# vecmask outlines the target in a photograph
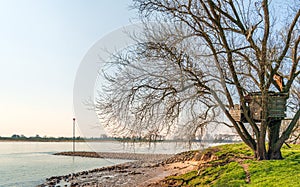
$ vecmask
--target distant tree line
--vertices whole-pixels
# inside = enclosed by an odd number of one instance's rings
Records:
[[[125,136],[121,137],[107,136],[106,134],[102,134],[98,137],[90,137],[88,138],[79,136],[74,138],[77,141],[110,141],[131,142],[160,142],[164,141],[169,142],[182,142],[187,141],[179,137],[175,137],[172,139],[165,139],[167,138],[162,136],[158,136],[138,137],[139,136],[131,137],[127,137]],[[0,135],[0,141],[27,141],[48,142],[66,142],[73,141],[73,137],[50,137],[44,136],[42,137],[39,135],[27,137],[24,135],[13,134],[11,137],[1,137]],[[188,142],[231,142],[240,141],[240,139],[236,140],[236,136],[228,134],[220,134],[212,136],[213,135],[207,134],[204,137],[191,140]]]
[[[39,135],[27,137],[24,135],[13,134],[11,137],[0,137],[0,140],[4,140],[21,141],[46,141],[44,142],[50,141],[48,142],[55,141],[72,141],[73,139],[73,137],[50,137],[44,136],[42,137]],[[74,140],[78,141],[82,141],[85,139],[79,136],[74,138],[76,139]]]

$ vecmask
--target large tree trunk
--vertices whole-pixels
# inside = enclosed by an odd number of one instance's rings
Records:
[[[281,150],[279,149],[271,149],[273,150],[269,149],[268,154],[268,159],[271,160],[278,160],[283,159],[281,152]]]
[[[265,134],[261,134],[258,140],[257,141],[257,148],[255,152],[255,158],[257,158],[259,160],[266,160],[268,159],[266,151],[265,140]]]
[[[274,120],[270,122],[268,128],[268,134],[269,144],[268,155],[268,159],[281,159],[283,158],[280,150],[281,148],[282,147],[277,147],[275,146],[278,140],[279,140],[280,128],[281,124],[281,120]]]

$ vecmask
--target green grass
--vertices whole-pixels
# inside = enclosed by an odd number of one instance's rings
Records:
[[[241,143],[237,144],[227,144],[219,146],[213,147],[219,149],[219,151],[214,154],[219,157],[221,156],[230,154],[231,155],[243,157],[248,156],[253,156],[253,153],[250,148],[245,145],[246,144]]]
[[[251,174],[251,186],[300,186],[300,145],[292,145],[292,148],[283,147],[282,151],[283,157],[286,159],[282,160],[260,161],[251,161],[250,164],[249,170]]]
[[[250,157],[254,155],[249,148],[243,144],[231,144],[214,147],[206,150],[203,153],[213,152],[219,159],[209,162],[204,166],[202,166],[200,172],[194,171],[178,176],[171,176],[165,181],[168,181],[168,186],[218,186],[222,187],[237,186],[255,186],[259,187],[268,186],[278,186],[283,187],[287,186],[300,187],[300,145],[291,145],[292,148],[283,147],[282,152],[284,159],[282,160],[260,161],[256,161]],[[242,166],[247,166],[247,172],[250,177],[250,181],[246,180],[247,176],[246,172]]]

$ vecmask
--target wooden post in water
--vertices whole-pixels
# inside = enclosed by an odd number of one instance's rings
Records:
[[[73,153],[75,153],[75,118],[73,118]]]

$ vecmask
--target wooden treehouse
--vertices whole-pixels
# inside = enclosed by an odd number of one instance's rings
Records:
[[[286,116],[286,104],[288,96],[288,94],[286,93],[281,93],[270,92],[268,93],[267,110],[267,116],[268,118],[277,119],[284,119]],[[254,92],[245,96],[246,104],[249,108],[249,116],[255,121],[260,122],[262,117],[262,97],[261,92]],[[241,109],[240,105],[234,105],[234,107],[230,109],[230,111],[229,112],[235,121],[243,122],[247,122]]]

